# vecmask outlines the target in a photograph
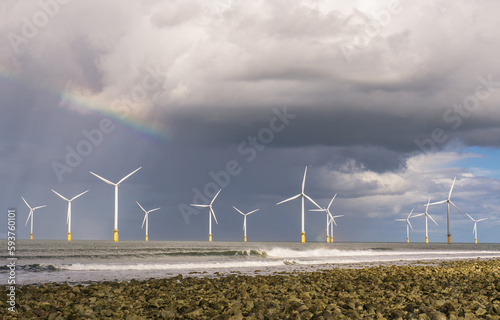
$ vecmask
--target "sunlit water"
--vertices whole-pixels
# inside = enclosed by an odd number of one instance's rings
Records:
[[[342,267],[425,261],[487,258],[500,258],[500,244],[453,244],[359,243],[315,243],[269,242],[219,242],[123,241],[117,243],[109,241],[39,241],[19,240],[16,247],[16,284],[35,284],[51,282],[87,283],[96,281],[142,279],[171,277],[179,274],[193,276],[209,276],[234,273],[255,274],[270,274],[282,271],[328,269]],[[1,257],[4,261],[4,267],[0,267],[0,272],[6,283],[10,271],[6,266],[8,262],[5,250]],[[7,248],[6,241],[0,241],[2,247]]]

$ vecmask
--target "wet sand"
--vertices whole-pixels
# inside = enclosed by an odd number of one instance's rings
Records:
[[[500,259],[486,260],[468,260],[432,263],[415,263],[411,265],[396,264],[361,268],[338,268],[308,272],[279,273],[272,275],[252,275],[234,274],[217,277],[186,277],[178,276],[166,279],[132,280],[128,282],[105,282],[73,286],[55,283],[21,286],[16,287],[16,315],[8,311],[7,288],[3,286],[0,296],[0,319],[167,319],[181,318],[186,319],[459,319],[500,319]]]

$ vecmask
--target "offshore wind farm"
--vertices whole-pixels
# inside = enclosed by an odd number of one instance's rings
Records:
[[[279,202],[276,204],[278,205],[301,197],[301,233],[300,242],[305,244],[305,224],[306,216],[304,210],[304,200],[306,199],[317,207],[316,209],[310,209],[308,211],[325,212],[326,216],[326,243],[333,243],[333,225],[338,226],[334,219],[345,215],[339,215],[333,216],[330,210],[333,203],[338,194],[336,193],[329,202],[327,207],[321,207],[310,197],[304,193],[307,169],[306,165],[304,172],[301,189],[301,193]],[[414,208],[408,213],[405,219],[398,218],[393,220],[398,221],[405,222],[406,232],[406,242],[410,244],[410,231],[414,230],[412,225],[410,219],[425,215],[425,243],[429,244],[428,231],[428,218],[438,225],[432,216],[428,213],[430,206],[447,203],[448,207],[447,216],[447,230],[448,244],[451,244],[450,223],[450,204],[458,211],[462,213],[458,208],[451,200],[451,195],[456,182],[456,177],[454,177],[448,196],[446,200],[431,203],[431,196],[425,206],[425,212],[421,213],[414,213]],[[107,183],[115,186],[115,199],[114,222],[113,228],[114,234],[113,241],[118,243],[118,189],[121,183],[143,167],[141,167],[128,174],[116,183],[111,182],[91,172],[90,173]],[[192,207],[204,208],[208,208],[208,241],[213,242],[212,225],[212,217],[217,225],[218,223],[213,206],[215,201],[223,189],[220,188],[208,204],[191,204]],[[68,202],[67,217],[66,222],[68,225],[68,241],[71,241],[71,207],[72,201],[89,192],[89,189],[69,199],[52,189],[51,191],[64,200]],[[146,210],[137,200],[136,203],[144,213],[141,229],[145,226],[145,241],[149,240],[148,234],[149,228],[149,214],[160,209],[160,207],[149,210]],[[259,210],[258,208],[245,214],[234,206],[231,207],[243,216],[243,228],[244,236],[243,241],[247,243],[247,216]],[[23,197],[22,199],[30,210],[25,224],[31,219],[31,223],[30,240],[33,240],[33,214],[35,210],[47,206],[45,205],[32,208]],[[477,245],[477,223],[489,218],[484,218],[476,220],[467,213],[467,217],[474,222],[473,232],[474,236],[474,241]]]

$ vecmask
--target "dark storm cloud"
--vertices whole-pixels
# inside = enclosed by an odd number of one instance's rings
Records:
[[[106,238],[111,228],[112,188],[88,174],[90,170],[114,181],[141,165],[142,169],[120,190],[121,222],[131,236],[142,239],[141,216],[135,201],[166,210],[154,218],[165,239],[184,238],[186,234],[206,234],[206,212],[196,212],[187,226],[178,206],[195,202],[195,190],[205,193],[206,186],[225,174],[228,162],[237,161],[240,172],[217,184],[224,189],[217,204],[222,230],[240,228],[240,216],[231,209],[234,204],[246,209],[262,208],[260,216],[252,217],[267,232],[299,209],[299,202],[282,207],[274,204],[299,192],[305,164],[310,165],[306,190],[324,206],[338,192],[337,206],[352,217],[345,224],[352,226],[366,216],[389,219],[434,194],[446,194],[453,176],[458,176],[457,199],[467,196],[466,188],[474,189],[474,197],[484,202],[498,190],[497,181],[479,178],[464,168],[447,168],[453,161],[477,155],[456,153],[466,146],[500,147],[500,69],[496,62],[500,45],[495,4],[490,2],[442,4],[434,1],[359,2],[340,4],[315,1],[283,2],[225,1],[174,2],[72,1],[62,5],[32,37],[25,36],[34,15],[45,12],[39,2],[19,1],[2,4],[1,28],[8,35],[0,38],[0,71],[8,75],[0,86],[2,101],[2,137],[0,143],[2,177],[13,186],[2,186],[2,202],[23,204],[19,198],[24,194],[34,203],[50,203],[45,215],[57,220],[65,207],[50,192],[50,187],[73,195],[91,188],[79,211],[87,214],[77,234],[102,221],[86,237]],[[114,128],[59,179],[51,164],[67,164],[69,148],[75,150],[89,139],[83,132],[97,129],[101,120],[108,117]],[[51,237],[50,223],[44,220],[44,237]],[[15,34],[25,40],[14,44],[8,34]]]

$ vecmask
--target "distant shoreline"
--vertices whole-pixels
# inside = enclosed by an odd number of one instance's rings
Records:
[[[85,285],[71,286],[67,284],[49,283],[38,285],[21,285],[16,288],[18,317],[22,318],[60,316],[65,319],[69,316],[99,318],[114,317],[125,318],[132,315],[149,318],[173,318],[183,316],[194,319],[217,318],[297,318],[322,317],[326,319],[344,317],[351,319],[362,318],[438,318],[454,316],[459,317],[473,316],[483,318],[489,315],[495,319],[500,318],[500,258],[486,258],[449,261],[419,261],[368,266],[358,266],[312,271],[278,272],[269,275],[249,274],[220,274],[216,277],[195,275],[187,277],[177,276],[162,279],[136,280],[119,282],[107,281]],[[7,311],[6,287],[2,286],[0,314],[3,319],[18,319]]]

